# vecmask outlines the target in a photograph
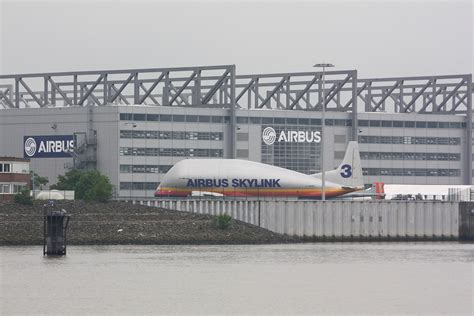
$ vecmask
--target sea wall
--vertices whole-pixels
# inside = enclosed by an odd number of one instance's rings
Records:
[[[231,200],[205,199],[184,199],[182,200],[161,200],[141,202],[150,205],[164,208],[195,213],[216,215],[226,213],[237,219],[269,230],[277,233],[316,239],[343,239],[355,240],[359,239],[382,240],[419,240],[459,239],[459,206],[457,202],[426,201],[309,201],[299,200]]]

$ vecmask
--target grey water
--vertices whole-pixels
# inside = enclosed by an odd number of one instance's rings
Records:
[[[473,244],[443,243],[314,243],[308,244],[209,246],[70,246],[66,257],[47,258],[42,256],[42,247],[0,247],[0,315],[31,314],[106,314],[110,315],[125,314],[351,314],[432,314],[473,315],[474,253]]]

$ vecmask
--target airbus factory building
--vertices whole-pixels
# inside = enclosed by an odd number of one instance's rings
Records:
[[[116,196],[122,198],[134,197],[151,198],[162,177],[178,160],[189,158],[230,158],[247,159],[306,173],[314,173],[335,168],[341,163],[348,141],[359,140],[365,184],[380,182],[395,184],[473,184],[472,74],[441,76],[359,79],[356,70],[273,74],[238,75],[234,65],[217,66],[8,75],[0,75],[0,156],[31,158],[31,169],[55,183],[58,176],[73,168],[86,169],[96,168],[107,175],[116,188]],[[324,104],[325,108],[324,132],[322,121]],[[320,162],[324,154],[324,167]]]

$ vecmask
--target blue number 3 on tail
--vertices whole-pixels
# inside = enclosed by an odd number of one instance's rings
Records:
[[[344,171],[339,174],[344,178],[348,178],[352,176],[352,166],[348,164],[345,164],[341,166],[341,169]]]

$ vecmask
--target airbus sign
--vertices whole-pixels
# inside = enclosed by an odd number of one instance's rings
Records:
[[[321,131],[317,131],[305,130],[306,131],[298,130],[282,130],[277,132],[273,127],[266,127],[262,132],[262,138],[263,142],[267,145],[272,145],[276,142],[281,143],[281,142],[292,143],[321,143]]]
[[[48,158],[71,157],[71,152],[74,148],[74,135],[49,135],[45,136],[24,136],[24,158]]]

